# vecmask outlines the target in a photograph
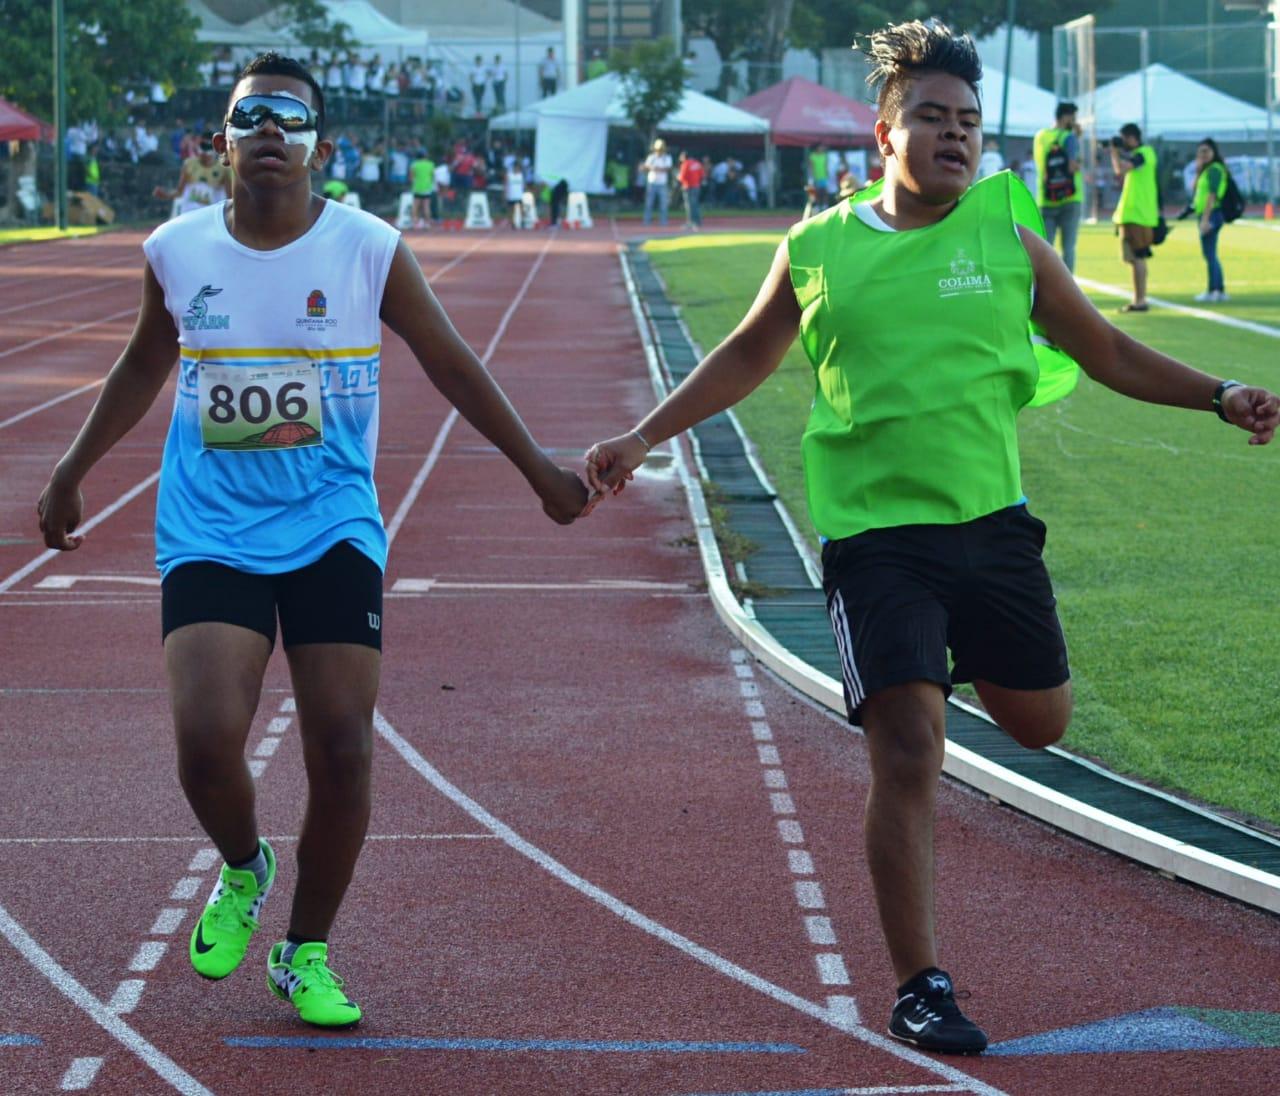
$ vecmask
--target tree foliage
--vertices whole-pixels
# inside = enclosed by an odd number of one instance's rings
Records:
[[[280,25],[293,32],[301,44],[311,48],[334,50],[353,49],[361,44],[354,38],[351,27],[343,21],[330,21],[328,10],[319,0],[290,0],[275,9],[274,14]]]
[[[684,95],[684,63],[670,38],[664,37],[654,41],[637,41],[625,50],[615,50],[609,60],[610,68],[619,74],[622,80],[624,106],[636,127],[651,141],[660,123],[678,107]]]
[[[72,123],[89,119],[114,120],[113,111],[128,89],[144,96],[151,82],[178,84],[196,82],[198,64],[209,52],[195,37],[200,22],[184,5],[168,0],[64,0],[66,25],[65,44],[68,120]],[[0,0],[0,95],[49,120],[53,115],[52,5],[46,0]]]

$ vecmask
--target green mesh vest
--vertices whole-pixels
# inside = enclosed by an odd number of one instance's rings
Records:
[[[971,187],[942,222],[920,229],[886,233],[861,222],[849,201],[794,227],[787,236],[791,278],[802,313],[799,336],[816,374],[815,399],[802,443],[808,501],[815,527],[826,538],[846,538],[868,529],[913,524],[956,524],[1011,506],[1022,498],[1015,417],[1034,396],[1039,372],[1029,324],[1034,278],[1029,258],[1017,234],[1014,207],[1020,198],[1035,208],[1027,189],[1003,171]]]

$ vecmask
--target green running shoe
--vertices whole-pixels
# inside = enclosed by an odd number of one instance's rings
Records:
[[[268,877],[260,887],[253,871],[232,869],[224,863],[219,879],[192,933],[189,948],[190,959],[196,972],[206,978],[214,980],[225,977],[237,968],[243,959],[250,940],[259,927],[258,916],[276,878],[276,858],[269,844],[263,839],[261,845],[268,864]]]
[[[285,944],[281,942],[274,945],[268,958],[268,986],[277,997],[291,1001],[303,1021],[314,1026],[328,1028],[345,1028],[356,1026],[362,1015],[359,1006],[348,999],[342,989],[343,980],[327,967],[327,943],[309,942],[298,945],[289,964],[284,963],[281,958]]]

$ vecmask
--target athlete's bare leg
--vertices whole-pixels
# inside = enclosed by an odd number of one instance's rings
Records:
[[[1136,258],[1132,264],[1133,270],[1134,303],[1139,305],[1147,303],[1148,266],[1146,259]]]
[[[945,699],[940,686],[922,680],[873,692],[863,704],[862,717],[870,754],[872,781],[866,804],[865,833],[868,862],[882,928],[898,982],[904,982],[925,968],[937,966],[934,893],[934,825],[936,790],[943,759],[945,735]]]
[[[1061,739],[1069,724],[1073,708],[1072,689],[1069,681],[1055,688],[1035,690],[1014,690],[979,680],[973,683],[987,712],[995,722],[1021,745],[1030,748],[1042,748],[1053,744]]]
[[[350,880],[366,834],[371,805],[372,722],[380,675],[381,652],[361,644],[302,644],[287,650],[297,703],[309,790],[309,796],[297,854],[298,872],[289,931],[306,938],[326,939]]]
[[[164,647],[176,736],[180,782],[196,817],[225,860],[236,863],[256,856],[258,836],[253,782],[243,756],[272,644],[257,631],[226,623],[207,622],[180,627],[166,637]]]

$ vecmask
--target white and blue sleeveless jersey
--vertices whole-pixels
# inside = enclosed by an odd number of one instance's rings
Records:
[[[180,368],[173,415],[164,450],[156,519],[157,563],[163,575],[187,562],[213,561],[252,573],[280,573],[306,566],[346,539],[384,569],[388,545],[373,479],[379,424],[381,299],[399,235],[395,229],[366,213],[330,201],[308,233],[283,248],[262,253],[236,242],[225,225],[224,202],[164,224],[143,245],[179,334]]]

